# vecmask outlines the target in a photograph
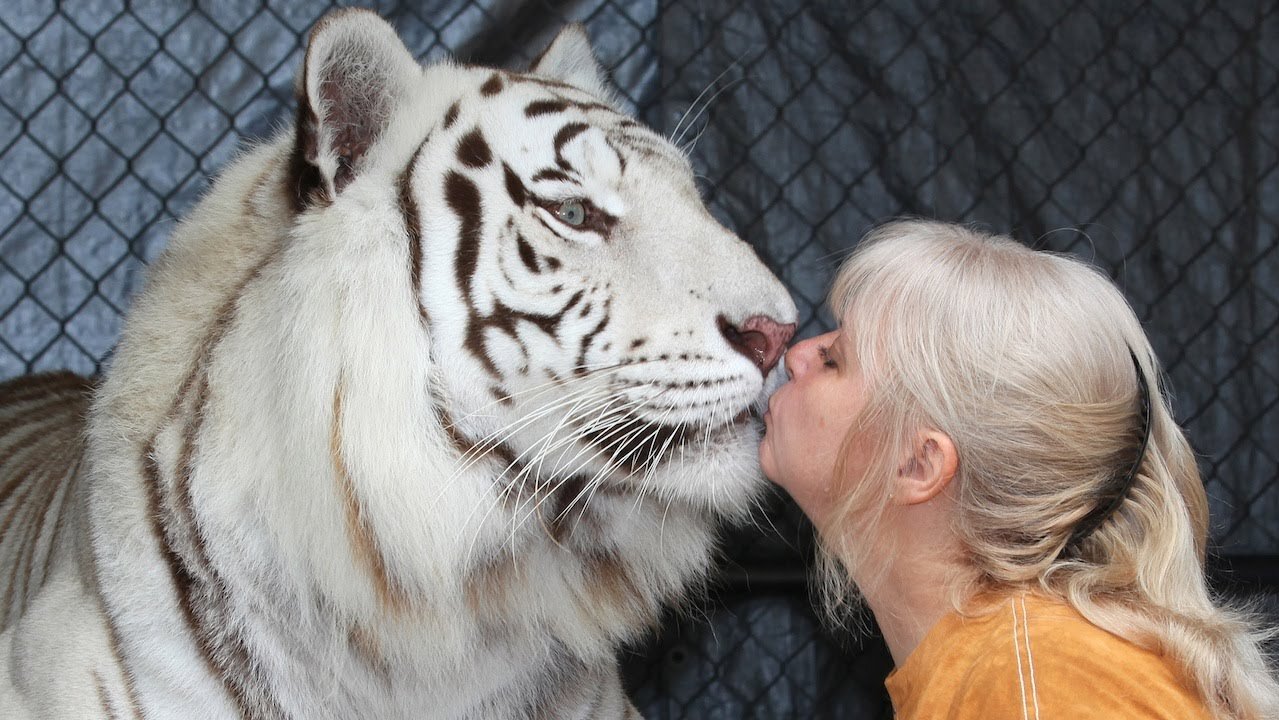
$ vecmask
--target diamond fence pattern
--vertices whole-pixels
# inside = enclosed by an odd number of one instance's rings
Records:
[[[1039,247],[1082,254],[1112,273],[1142,317],[1166,366],[1180,417],[1191,432],[1211,495],[1217,551],[1275,583],[1279,552],[1279,7],[1272,2],[1053,0],[1032,3],[926,0],[585,0],[553,3],[510,0],[377,1],[417,56],[521,67],[569,20],[584,21],[628,108],[689,150],[711,210],[749,241],[789,285],[801,308],[803,335],[832,326],[820,304],[837,260],[874,224],[905,213],[976,222]],[[103,367],[145,267],[215,173],[247,142],[268,136],[288,122],[306,31],[333,3],[311,1],[11,0],[0,9],[0,378],[61,367],[92,375]],[[880,642],[868,633],[832,635],[813,618],[802,577],[812,534],[791,505],[773,497],[757,527],[736,532],[727,541],[726,580],[692,616],[672,617],[659,638],[633,652],[625,666],[637,699],[650,717],[888,717],[880,683],[890,664]]]

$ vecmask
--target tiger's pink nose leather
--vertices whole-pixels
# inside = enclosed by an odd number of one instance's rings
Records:
[[[783,324],[763,315],[756,315],[747,319],[738,326],[730,323],[721,317],[719,324],[721,333],[733,348],[753,362],[766,378],[776,365],[796,329],[796,323]]]

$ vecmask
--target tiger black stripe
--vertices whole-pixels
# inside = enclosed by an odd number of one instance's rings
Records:
[[[128,702],[132,717],[142,720],[143,716],[140,708],[134,675],[124,662],[121,637],[116,618],[109,610],[104,597],[99,573],[100,569],[93,557],[91,548],[83,544],[75,550],[81,566],[89,569],[87,581],[91,599],[104,620],[110,653],[110,658],[122,676],[124,687],[124,693]],[[73,478],[73,484],[78,483],[78,478]]]
[[[421,288],[423,265],[423,254],[420,213],[413,189],[413,173],[424,147],[431,140],[429,135],[415,151],[409,162],[401,173],[398,182],[398,197],[399,209],[404,219],[404,224],[409,243],[410,275],[410,286],[421,323],[425,328],[430,325],[429,314],[423,303]]]
[[[460,110],[460,101],[455,101],[450,105],[445,114],[443,124],[443,128],[446,130],[450,129],[456,120]]]
[[[491,456],[502,464],[502,470],[498,472],[495,478],[498,484],[502,485],[498,498],[507,509],[516,509],[530,498],[528,485],[516,485],[504,481],[512,477],[533,477],[527,471],[527,464],[518,458],[516,452],[505,443],[478,443],[457,431],[448,412],[439,407],[439,412],[448,434],[450,442],[460,457],[468,461],[480,457]],[[535,484],[531,486],[535,494],[538,489]]]
[[[518,465],[517,457],[514,451],[503,443],[488,444],[482,451],[480,445],[459,432],[452,416],[446,408],[437,404],[435,408],[451,444],[461,458],[469,458],[477,456],[492,455],[504,462],[508,469]]]
[[[495,72],[481,85],[480,90],[482,96],[489,97],[496,95],[502,91],[504,84],[500,73]]]
[[[569,142],[582,133],[589,129],[590,126],[584,123],[577,122],[567,124],[557,131],[553,143],[556,161],[557,165],[563,170],[571,172],[575,172],[574,168],[563,156],[563,149]]]
[[[187,573],[186,593],[192,617],[196,622],[196,637],[217,669],[217,674],[247,718],[282,718],[285,714],[268,694],[267,685],[257,677],[260,665],[249,655],[248,646],[236,627],[228,621],[226,606],[230,601],[230,593],[224,579],[209,559],[206,542],[192,503],[191,484],[196,465],[198,439],[203,426],[209,394],[207,373],[202,370],[194,392],[193,406],[189,411],[181,433],[181,445],[175,469],[173,496],[169,501],[166,528],[167,541]],[[184,539],[188,547],[180,548]]]
[[[83,466],[83,457],[81,456],[67,472],[61,484],[60,496],[56,501],[56,508],[51,507],[50,511],[54,513],[55,517],[54,525],[49,535],[50,546],[54,540],[62,535],[65,525],[67,516],[70,514],[67,509],[67,497],[71,495],[76,485],[76,481]],[[41,582],[49,576],[55,555],[51,547],[46,547],[44,561],[39,578]]]
[[[521,716],[536,720],[559,720],[564,705],[572,702],[574,693],[580,691],[579,677],[586,671],[585,666],[566,649],[559,646],[553,649],[554,659],[547,663],[547,670],[539,680],[539,685],[544,690],[533,704],[526,708]],[[594,691],[599,685],[592,683],[589,688]],[[594,717],[588,714],[580,717]]]
[[[0,608],[0,630],[26,609],[28,600],[50,578],[56,543],[64,542],[69,516],[80,512],[74,497],[83,463],[85,439],[82,431],[94,388],[89,380],[64,372],[16,378],[0,385],[0,474],[7,479],[0,494],[0,508],[5,518],[0,534],[0,560],[10,566],[5,585],[0,585],[0,595],[5,599]],[[109,661],[121,674],[126,707],[118,707],[100,687],[98,694],[106,717],[140,717],[131,681],[120,660],[108,616],[107,621],[108,638],[113,653]],[[95,569],[86,544],[76,547],[82,567]],[[101,686],[101,672],[92,671],[91,680]],[[91,576],[88,585],[96,587]]]
[[[546,168],[537,172],[532,178],[533,182],[548,181],[572,182],[572,177],[562,170],[558,168]]]
[[[455,260],[455,268],[461,294],[468,302],[471,298],[471,280],[475,273],[478,262],[479,252],[481,216],[481,202],[478,188],[473,182],[455,171],[450,171],[446,177],[445,184],[446,201],[450,208],[458,216],[460,223],[459,237]]]
[[[284,717],[283,711],[267,692],[267,684],[260,679],[261,665],[249,658],[247,645],[220,611],[230,598],[224,582],[210,563],[190,503],[189,486],[197,439],[207,397],[207,365],[231,325],[237,303],[247,287],[277,255],[273,251],[254,267],[223,303],[200,344],[196,360],[174,398],[164,420],[144,446],[142,462],[150,512],[151,529],[174,584],[178,604],[205,665],[221,683],[244,717],[264,720]],[[163,481],[163,469],[158,465],[157,442],[164,429],[176,423],[195,392],[194,407],[188,408],[181,434],[182,443],[172,488]],[[184,540],[191,546],[184,552],[180,546]]]
[[[526,204],[528,196],[528,192],[523,182],[519,176],[510,166],[503,162],[504,183],[507,192],[513,204],[517,207],[522,207]]]
[[[569,108],[570,104],[567,100],[559,99],[550,100],[546,99],[542,99],[531,102],[526,106],[524,111],[526,116],[531,118],[549,114],[554,114],[563,112]]]
[[[572,100],[558,95],[562,92],[582,96],[582,89],[574,85],[554,79],[538,75],[514,74],[509,77],[511,81],[523,84],[537,85],[557,94],[556,102],[564,102],[564,108],[557,110],[549,110],[545,112],[561,112],[569,107],[575,108],[585,112],[599,110],[617,114],[617,109],[607,104],[592,100]]]
[[[588,489],[587,479],[579,475],[573,475],[558,482],[550,501],[548,531],[551,537],[558,543],[562,544],[566,541],[567,533],[570,528],[571,512],[575,509],[578,516],[582,515],[585,511],[584,503],[578,502]]]
[[[472,612],[489,624],[495,624],[509,612],[508,603],[514,602],[511,579],[516,569],[514,561],[508,553],[496,553],[475,564],[467,573],[463,581],[463,588],[465,601]]]
[[[0,525],[0,537],[8,535],[14,520],[19,517],[26,518],[36,505],[41,502],[47,479],[37,470],[43,463],[43,458],[36,457],[22,469],[31,482],[24,483],[22,489],[12,497],[11,507]],[[20,572],[29,545],[30,535],[25,533],[16,539],[16,548],[11,551],[7,550],[5,555],[11,557],[13,566],[8,578],[7,591],[3,599],[7,616],[9,611],[15,611],[19,616],[24,605],[23,597],[28,589],[25,574]],[[16,527],[24,527],[20,524]]]
[[[468,320],[465,336],[466,348],[473,356],[481,360],[486,370],[497,379],[501,375],[484,351],[478,328],[479,314],[475,307],[471,284],[478,264],[481,240],[481,202],[478,188],[474,183],[456,171],[450,171],[445,178],[445,199],[451,210],[457,215],[460,225],[454,264],[460,294],[468,310]]]
[[[627,164],[626,158],[612,138],[606,135],[605,140],[608,147],[614,154],[617,160],[619,167],[619,174],[623,176],[626,172]]]
[[[107,720],[117,720],[120,716],[115,710],[107,694],[101,674],[96,671],[92,673],[96,692],[99,703]]]
[[[607,327],[611,318],[611,297],[605,301],[603,316],[593,329],[591,330],[583,337],[576,361],[574,372],[578,374],[584,373],[586,359],[586,355],[594,338]]]
[[[456,153],[458,160],[464,165],[470,168],[476,169],[484,167],[492,162],[493,156],[490,148],[479,129],[474,128],[463,136],[458,143]]]
[[[23,520],[17,527],[30,527],[34,521],[34,532],[27,532],[19,551],[20,562],[14,564],[9,587],[10,597],[6,605],[11,608],[25,608],[27,604],[24,596],[15,594],[19,581],[27,595],[42,584],[47,576],[47,562],[52,554],[50,546],[55,535],[45,535],[45,528],[50,514],[60,509],[67,489],[72,484],[70,480],[80,468],[81,461],[78,457],[65,476],[57,473],[55,468],[45,467],[41,476],[40,493],[28,505],[28,509],[23,515]],[[38,561],[43,569],[39,576],[33,575],[33,568]],[[5,528],[0,529],[0,536],[7,534],[9,527],[9,518],[5,518]],[[44,558],[37,558],[42,549],[44,554]],[[69,441],[66,434],[62,432],[61,437]]]
[[[347,535],[352,548],[352,553],[368,572],[382,607],[401,615],[409,606],[409,598],[402,585],[392,577],[375,531],[369,524],[344,454],[341,428],[342,420],[344,384],[340,379],[334,393],[330,437],[330,451],[339,493],[344,505]]]
[[[666,448],[682,444],[688,438],[689,430],[682,425],[672,426],[656,424],[631,415],[618,424],[603,431],[587,427],[586,434],[594,444],[613,453],[617,463],[633,474],[659,461]]]
[[[266,197],[271,188],[271,182],[275,176],[274,168],[269,167],[260,173],[252,185],[252,189],[242,197],[243,216],[269,221],[270,218],[264,216],[255,203],[259,199]]]
[[[517,252],[522,263],[531,273],[540,274],[541,270],[536,253],[522,234],[518,233],[516,235]]]
[[[82,427],[92,391],[88,382],[69,373],[61,372],[18,378],[0,384],[0,477],[5,478],[0,490],[0,562],[8,563],[8,571],[0,585],[0,629],[5,628],[24,611],[32,595],[42,587],[48,576],[53,543],[67,509],[65,499],[68,488],[73,485],[83,451]]]
[[[659,139],[646,134],[626,133],[611,133],[609,142],[615,142],[646,159],[659,161],[678,166],[683,164],[683,158],[672,153]]]
[[[354,649],[356,654],[361,660],[383,683],[391,684],[393,677],[390,662],[386,656],[379,642],[370,630],[362,624],[355,624],[348,632],[348,644]]]

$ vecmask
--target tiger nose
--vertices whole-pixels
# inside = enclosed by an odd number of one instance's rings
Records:
[[[766,316],[756,315],[747,319],[739,325],[732,324],[722,316],[717,319],[721,334],[733,348],[755,364],[765,377],[774,368],[785,349],[787,343],[795,333],[796,323],[782,324]]]

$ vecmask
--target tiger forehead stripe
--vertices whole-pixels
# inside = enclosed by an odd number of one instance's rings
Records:
[[[460,106],[459,102],[456,101],[451,104],[447,110],[444,118],[443,127],[445,130],[450,129],[459,114]]]
[[[592,97],[577,86],[566,82],[537,75],[512,73],[507,76],[508,80],[515,83],[538,85],[556,94],[557,98],[566,102],[568,106],[572,106],[582,110],[605,110],[614,113],[618,112],[615,107],[593,100],[574,100],[562,96],[562,92],[583,97]]]
[[[459,141],[457,148],[457,158],[466,166],[472,168],[480,168],[489,164],[492,160],[492,153],[479,128],[474,128],[463,136]]]
[[[554,138],[554,146],[556,154],[559,155],[565,145],[581,133],[586,131],[590,126],[584,123],[576,122],[565,125],[557,132]]]
[[[569,101],[561,99],[553,100],[542,99],[531,102],[525,108],[525,115],[528,117],[534,117],[542,115],[558,113],[565,111],[569,106]]]
[[[546,181],[550,181],[571,182],[571,176],[557,168],[546,168],[537,172],[532,178],[533,182]]]
[[[607,140],[609,144],[620,157],[622,156],[619,146],[643,158],[672,165],[683,170],[686,166],[687,158],[680,154],[670,145],[658,136],[651,133],[640,133],[618,129],[608,131]]]
[[[558,131],[554,138],[554,150],[557,164],[561,169],[575,173],[575,168],[563,157],[562,150],[566,144],[590,127],[584,123],[577,122],[567,124]]]
[[[500,73],[494,73],[486,80],[480,88],[481,94],[486,97],[496,95],[503,89],[504,85]]]

